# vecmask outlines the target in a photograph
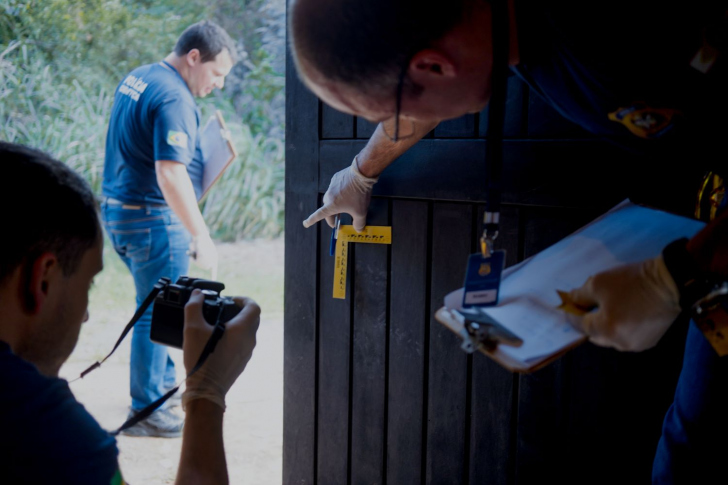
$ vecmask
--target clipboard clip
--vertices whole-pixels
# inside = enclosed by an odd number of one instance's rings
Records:
[[[523,344],[523,340],[500,324],[494,319],[478,308],[470,308],[472,309],[450,310],[457,318],[462,320],[463,328],[460,333],[463,340],[461,347],[466,353],[474,353],[482,348],[490,352],[494,351],[499,344],[515,347],[519,347]]]

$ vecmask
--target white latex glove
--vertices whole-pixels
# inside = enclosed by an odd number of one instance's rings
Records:
[[[223,335],[216,347],[199,370],[187,379],[185,390],[182,396],[182,405],[184,410],[189,402],[196,399],[207,399],[225,408],[225,396],[237,378],[243,371],[251,356],[256,343],[256,333],[260,320],[260,308],[252,299],[241,297],[234,297],[235,301],[242,309],[235,317],[228,321]],[[194,290],[185,308],[185,320],[183,346],[184,365],[188,374],[194,368],[212,332],[214,327],[204,320],[202,309],[204,298],[201,290]]]
[[[679,304],[679,291],[661,256],[638,263],[621,266],[590,277],[583,286],[570,292],[570,296],[577,305],[584,307],[598,307],[593,311],[571,323],[589,336],[590,340],[597,345],[614,348],[624,351],[641,351],[655,346],[679,314],[681,310]]]
[[[217,249],[209,234],[208,233],[204,233],[192,238],[190,245],[190,254],[197,265],[203,269],[213,269],[217,268],[218,262],[218,254]]]
[[[336,214],[345,213],[352,215],[354,229],[361,232],[366,225],[366,217],[373,187],[379,178],[370,178],[365,176],[358,170],[356,156],[349,167],[338,172],[333,177],[323,199],[324,205],[306,219],[302,224],[307,228],[325,218],[330,227],[334,228]]]

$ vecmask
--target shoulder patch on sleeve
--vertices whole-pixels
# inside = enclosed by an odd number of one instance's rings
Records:
[[[169,130],[167,137],[167,143],[172,146],[177,146],[183,148],[188,148],[188,135],[184,132]]]

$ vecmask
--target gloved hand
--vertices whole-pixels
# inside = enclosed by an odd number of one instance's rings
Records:
[[[215,349],[209,356],[201,368],[186,380],[186,388],[182,395],[182,405],[184,410],[189,402],[196,399],[207,399],[225,408],[225,396],[237,378],[243,371],[251,356],[256,343],[256,333],[260,320],[260,308],[252,299],[241,297],[234,297],[235,301],[242,309],[236,316],[227,322],[225,330]],[[205,321],[202,312],[204,298],[201,290],[194,290],[185,308],[185,320],[183,346],[184,363],[187,373],[194,368],[213,330],[213,326]]]
[[[189,252],[195,261],[195,263],[203,269],[213,269],[217,267],[218,263],[218,256],[217,249],[208,232],[205,232],[192,239]]]
[[[583,286],[570,292],[570,296],[577,305],[587,308],[596,307],[595,311],[588,313],[572,324],[589,336],[590,340],[597,345],[614,348],[624,351],[641,351],[655,346],[679,314],[681,310],[679,304],[679,291],[661,256],[638,263],[621,266],[590,277]]]
[[[358,170],[356,156],[349,167],[338,172],[333,177],[323,199],[324,205],[306,219],[302,224],[307,228],[325,218],[329,226],[333,229],[336,214],[347,213],[352,216],[354,229],[361,232],[366,225],[366,216],[371,197],[372,189],[378,178],[370,178],[365,176]]]

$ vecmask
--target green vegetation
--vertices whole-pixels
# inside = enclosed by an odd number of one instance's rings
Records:
[[[226,89],[200,101],[204,120],[217,108],[222,111],[241,155],[205,200],[203,210],[215,237],[228,241],[246,238],[278,236],[283,228],[283,149],[284,93],[285,3],[279,0],[0,0],[0,139],[39,148],[70,165],[87,179],[98,194],[100,189],[106,131],[114,91],[124,75],[137,66],[157,61],[170,52],[178,36],[188,25],[204,18],[218,21],[239,43],[243,57],[226,80]]]

